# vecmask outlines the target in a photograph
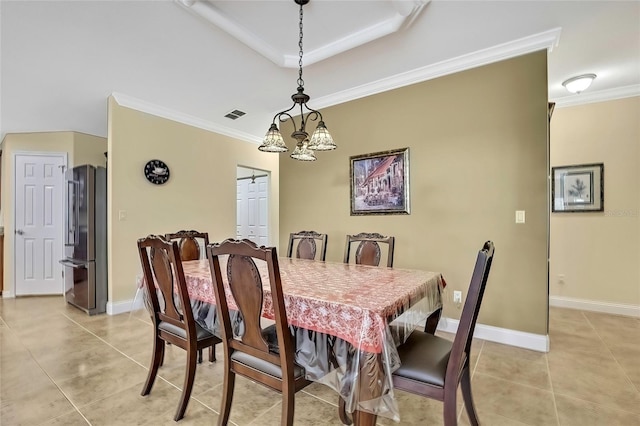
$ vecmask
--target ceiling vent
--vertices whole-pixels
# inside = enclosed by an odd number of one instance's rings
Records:
[[[241,117],[246,114],[246,113],[237,109],[234,110],[226,114],[225,117],[230,119],[235,120]]]

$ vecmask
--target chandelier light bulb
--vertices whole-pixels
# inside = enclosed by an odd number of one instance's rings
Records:
[[[323,121],[320,121],[310,140],[308,147],[313,150],[322,151],[326,151],[336,149],[336,145],[332,137],[329,133]]]
[[[266,152],[284,152],[289,151],[285,144],[282,136],[277,127],[275,123],[273,123],[265,136],[262,144],[257,148],[261,151]]]
[[[307,140],[304,143],[298,144],[294,150],[290,155],[291,158],[302,161],[314,161],[317,159],[312,150],[308,149]]]

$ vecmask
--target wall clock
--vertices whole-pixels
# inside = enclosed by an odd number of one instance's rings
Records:
[[[144,168],[144,174],[147,180],[153,184],[160,185],[166,183],[170,177],[170,173],[169,168],[163,161],[154,159],[147,162]]]

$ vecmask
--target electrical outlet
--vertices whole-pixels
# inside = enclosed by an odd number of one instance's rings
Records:
[[[453,302],[459,304],[462,302],[462,292],[460,291],[454,291],[453,294]]]
[[[558,284],[565,284],[565,275],[563,274],[558,274]]]

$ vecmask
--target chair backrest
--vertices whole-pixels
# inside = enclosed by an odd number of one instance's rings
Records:
[[[315,260],[317,253],[319,253],[318,260],[325,261],[326,257],[327,239],[327,234],[321,234],[314,231],[302,231],[290,234],[289,243],[287,253],[287,257],[292,257],[295,242],[297,242],[296,253],[296,258]],[[317,249],[318,242],[321,246],[319,252]]]
[[[204,232],[200,232],[193,230],[182,230],[177,232],[165,234],[165,238],[170,241],[175,239],[179,240],[179,247],[181,259],[184,261],[197,260],[201,258],[201,246],[197,240],[202,238],[203,242],[202,247],[206,247],[209,243],[208,233]]]
[[[387,258],[387,267],[393,267],[393,261],[395,237],[391,236],[387,237],[377,233],[360,233],[356,235],[347,235],[344,259],[344,263],[349,263],[352,243],[359,243],[355,253],[355,263],[360,264],[374,266],[379,266],[381,257],[381,249],[379,244],[383,243],[388,245]]]
[[[207,251],[216,300],[217,312],[221,320],[222,328],[221,332],[227,357],[236,350],[282,367],[283,378],[293,378],[294,364],[293,342],[288,327],[276,247],[259,247],[253,242],[246,239],[242,240],[228,239],[220,243],[215,243],[207,246]],[[255,260],[266,263],[273,306],[279,351],[279,355],[269,351],[269,346],[263,335],[260,320],[264,302],[263,282]],[[240,337],[233,334],[232,319],[227,298],[229,295],[234,302],[243,320],[244,332]],[[220,261],[220,256],[226,256],[225,279],[223,279]],[[225,289],[225,280],[229,290]]]
[[[161,320],[187,331],[187,336],[196,336],[195,327],[179,250],[176,241],[170,242],[158,235],[150,235],[145,238],[139,239],[137,243],[144,276],[145,285],[149,296],[148,301],[153,312],[153,320],[156,328]]]
[[[446,374],[446,381],[451,380],[455,383],[457,383],[459,373],[465,356],[469,357],[474,330],[487,282],[492,263],[494,252],[494,245],[492,241],[487,241],[478,253],[470,284],[458,327],[453,343]]]

